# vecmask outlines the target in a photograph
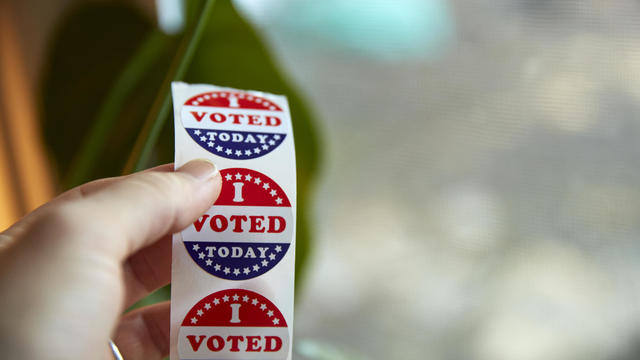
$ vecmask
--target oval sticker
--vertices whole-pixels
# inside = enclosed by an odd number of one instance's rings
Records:
[[[289,199],[279,185],[269,177],[257,171],[244,168],[221,169],[222,186],[220,195],[212,207],[195,222],[182,232],[183,242],[188,253],[197,265],[212,275],[229,280],[245,280],[259,276],[270,270],[283,258],[290,246],[293,234],[293,216]]]
[[[253,159],[266,155],[274,150],[284,141],[287,132],[285,127],[290,122],[283,118],[289,114],[272,101],[263,97],[241,91],[211,91],[191,97],[182,106],[181,117],[184,128],[193,140],[202,148],[215,155],[230,159],[239,160]]]
[[[192,307],[186,315],[180,326],[178,342],[178,353],[182,360],[201,359],[218,360],[227,359],[267,359],[271,360],[286,359],[289,351],[289,333],[287,324],[281,312],[270,300],[255,292],[242,289],[227,289],[208,295]]]

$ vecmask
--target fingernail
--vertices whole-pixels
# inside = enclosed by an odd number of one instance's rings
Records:
[[[217,176],[219,172],[216,166],[210,161],[203,159],[196,159],[188,162],[178,169],[177,172],[187,173],[201,181],[205,181]]]

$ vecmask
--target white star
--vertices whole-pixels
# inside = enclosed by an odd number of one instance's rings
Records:
[[[252,177],[252,176],[248,174],[246,175],[245,176],[245,181],[251,181]]]
[[[276,194],[276,190],[271,190],[270,193],[271,196],[275,196]]]
[[[262,144],[262,149],[267,150],[268,150],[269,146],[265,144],[263,146]]]
[[[210,143],[209,141],[207,145],[209,146],[207,147],[213,147],[214,145],[214,143],[210,141]]]
[[[244,302],[248,302],[249,298],[246,294],[245,297],[244,295],[242,299],[243,301]]]
[[[267,307],[265,304],[261,304],[260,307],[261,310],[265,310]]]
[[[256,177],[255,179],[254,177],[254,182],[255,184],[259,184],[261,183],[261,179]]]
[[[227,267],[225,267],[223,271],[225,274],[229,274],[230,273],[230,269]]]
[[[271,106],[270,105],[269,110],[276,110],[276,107],[275,106]]]
[[[204,259],[205,257],[205,256],[204,252],[200,252],[198,255],[199,259]]]
[[[220,302],[221,301],[217,298],[213,298],[215,299],[213,301],[214,305],[218,305]]]
[[[252,301],[252,305],[257,305],[258,304],[258,300],[254,298]]]
[[[280,135],[276,135],[278,134],[274,135],[273,137],[275,140],[279,140],[281,138]]]
[[[200,135],[201,134],[200,130],[196,129],[194,132],[195,135]]]
[[[211,308],[211,304],[210,303],[206,303],[204,306],[205,309],[208,310]]]
[[[211,259],[207,259],[206,262],[206,266],[210,266],[212,265],[212,261]]]
[[[227,148],[225,152],[227,155],[231,155],[232,154],[232,150],[228,148],[228,150]]]
[[[206,137],[205,136],[201,136],[200,139],[200,140],[204,142],[205,140],[206,142]]]
[[[279,324],[279,319],[275,318],[273,320],[273,324],[275,325]]]
[[[199,309],[198,311],[197,309],[197,314],[198,316],[202,316],[203,314],[203,310]]]
[[[198,320],[196,317],[192,317],[191,320],[191,322],[192,324],[196,324]]]
[[[251,150],[246,150],[244,151],[245,155],[247,155],[248,156],[252,154]]]
[[[236,156],[241,156],[242,154],[243,153],[239,150],[236,150],[235,153]]]
[[[231,174],[227,174],[225,177],[226,180],[230,181],[232,180],[232,176]]]
[[[194,244],[192,248],[194,251],[198,251],[199,250],[199,246],[198,244]]]
[[[275,260],[276,257],[275,254],[271,253],[269,256],[270,261],[271,260]]]
[[[215,271],[219,271],[221,268],[222,267],[218,264],[214,264],[216,265],[214,267]]]
[[[259,154],[261,151],[259,148],[254,148],[254,153]]]
[[[245,273],[243,274],[248,274],[250,273],[250,269],[247,267],[245,267],[243,271]]]
[[[234,301],[238,301],[239,300],[239,296],[236,294],[235,293],[232,297]]]
[[[264,267],[268,266],[268,261],[266,260],[264,260],[261,262],[263,266]]]
[[[275,251],[279,253],[280,251],[281,253],[282,249],[280,245],[276,245],[278,246],[275,246]]]
[[[238,276],[240,273],[239,269],[237,268],[235,268],[233,272],[234,275]]]
[[[229,296],[226,295],[223,297],[222,298],[224,302],[228,302],[229,300]]]
[[[268,317],[272,317],[273,315],[273,311],[271,310],[270,309],[267,313]]]
[[[276,200],[275,200],[278,205],[282,204],[283,200],[282,199],[278,197]]]
[[[268,143],[273,146],[274,144],[275,146],[275,141],[273,140],[269,140]]]
[[[263,187],[265,190],[269,188],[271,186],[267,183],[265,183],[264,182]]]
[[[237,180],[241,180],[242,178],[242,174],[240,173],[236,173],[235,175],[235,179]]]
[[[256,264],[256,265],[253,266],[253,270],[255,271],[259,271],[260,267],[260,266]]]
[[[216,149],[216,151],[220,152],[221,150],[222,152],[223,148],[222,146],[217,146]]]

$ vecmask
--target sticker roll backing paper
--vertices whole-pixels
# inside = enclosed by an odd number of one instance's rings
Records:
[[[290,114],[287,100],[284,96],[199,84],[195,85],[175,81],[172,85],[175,132],[175,168],[193,159],[208,159],[215,163],[222,175],[222,189],[219,197],[208,211],[183,231],[173,235],[171,310],[171,360],[214,359],[291,359],[294,289],[296,178],[294,146]]]

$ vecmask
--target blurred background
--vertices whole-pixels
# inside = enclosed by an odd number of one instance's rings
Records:
[[[200,64],[198,52],[184,79],[284,93],[294,100],[294,118],[304,211],[308,224],[302,234],[305,253],[301,255],[295,326],[295,359],[583,359],[623,360],[640,358],[640,124],[640,2],[632,0],[348,0],[241,0],[217,1],[210,19],[218,37],[201,39],[212,55]],[[85,136],[69,137],[76,125],[64,123],[74,114],[55,107],[65,100],[72,79],[90,79],[97,75],[89,71],[76,78],[64,69],[64,20],[71,9],[88,1],[26,1],[3,2],[0,13],[2,95],[0,165],[0,229],[73,182],[65,180]],[[128,3],[140,17],[166,35],[166,59],[179,52],[180,34],[189,33],[190,15],[181,1],[140,1]],[[225,38],[239,46],[234,54],[251,54],[245,64],[229,61],[217,47]],[[132,152],[139,128],[116,127],[115,138],[130,136],[124,157]],[[237,32],[227,31],[233,22],[256,37],[236,37]],[[76,177],[83,180],[115,173],[91,170]],[[109,53],[123,65],[134,50]],[[157,147],[147,163],[161,162],[167,156]],[[62,152],[60,142],[77,144]],[[109,86],[93,95],[109,96]],[[80,119],[90,125],[96,114]],[[66,69],[83,70],[71,62]],[[154,93],[143,100],[153,103]],[[124,165],[114,160],[114,170]]]

